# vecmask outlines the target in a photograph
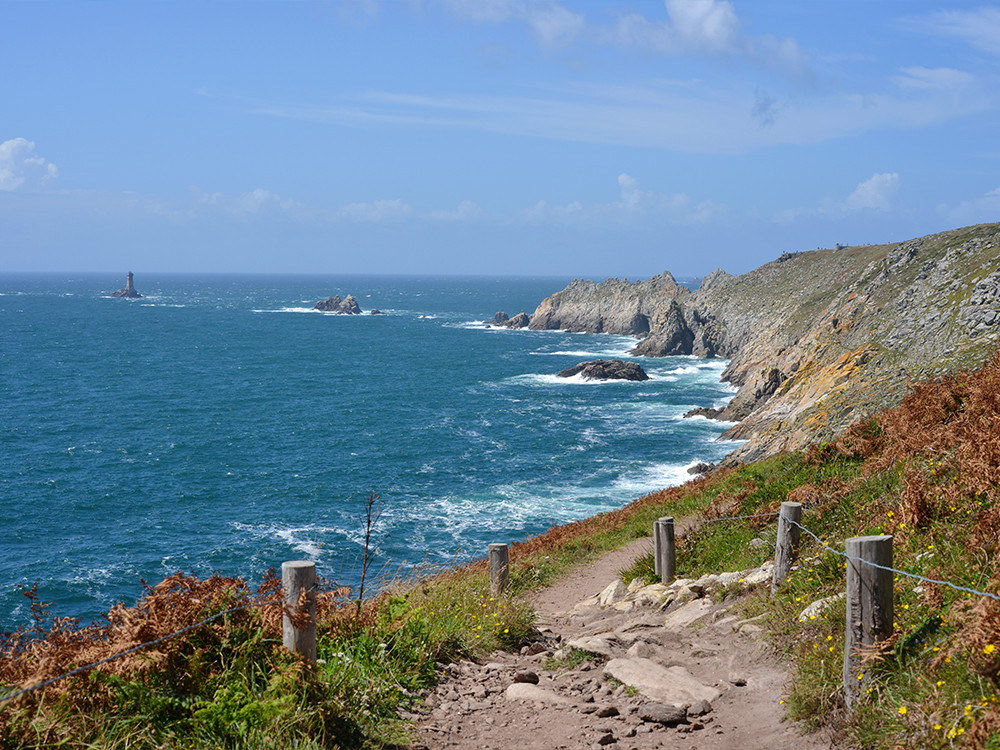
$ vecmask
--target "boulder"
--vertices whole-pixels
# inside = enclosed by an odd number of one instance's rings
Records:
[[[642,367],[636,363],[619,360],[594,360],[577,364],[558,373],[559,377],[572,377],[579,374],[585,379],[606,380],[619,379],[633,381],[642,381],[649,380],[649,377]]]
[[[627,598],[630,593],[627,586],[620,579],[616,579],[603,590],[599,596],[599,603],[601,607],[608,607]]]
[[[683,415],[684,418],[688,418],[697,416],[701,416],[710,419],[719,419],[724,409],[719,409],[708,407],[697,407],[690,410]]]
[[[509,321],[509,317],[507,313],[503,311],[498,311],[491,320],[483,322],[486,325],[502,327]]]

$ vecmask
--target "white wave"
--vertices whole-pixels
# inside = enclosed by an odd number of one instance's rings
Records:
[[[695,477],[687,471],[700,463],[703,459],[697,459],[685,464],[670,463],[654,464],[645,467],[637,474],[620,478],[613,483],[616,488],[638,496],[666,488],[684,484]]]
[[[681,366],[666,371],[666,373],[674,375],[699,374],[702,370],[697,366],[689,366]]]
[[[614,379],[602,380],[585,378],[581,373],[568,377],[563,377],[553,374],[526,374],[507,378],[504,382],[522,385],[538,385],[551,386],[574,385],[599,386],[624,384],[633,385],[637,382],[620,379]]]
[[[312,314],[345,318],[366,318],[371,317],[370,312],[366,311],[359,314],[348,314],[329,311],[317,310],[312,307],[295,307],[291,306],[274,309],[252,309],[251,312],[256,313],[297,313]],[[393,311],[387,310],[379,310],[385,315],[392,314]]]
[[[282,542],[297,551],[307,555],[309,560],[318,560],[323,555],[325,543],[324,537],[333,536],[347,540],[355,544],[363,545],[364,541],[362,532],[335,527],[312,524],[293,526],[274,524],[246,524],[238,522],[230,522],[231,526],[239,531],[248,533],[256,538]]]

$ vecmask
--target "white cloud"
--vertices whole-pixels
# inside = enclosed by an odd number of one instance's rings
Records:
[[[949,220],[965,224],[996,222],[1000,217],[1000,186],[976,198],[962,202],[956,206],[945,204],[938,205],[938,211],[947,216]]]
[[[524,219],[530,223],[553,222],[560,223],[571,222],[580,226],[615,225],[639,221],[656,223],[662,222],[674,225],[685,224],[702,224],[727,212],[725,206],[709,201],[694,203],[689,196],[683,193],[666,194],[643,190],[638,180],[626,173],[618,175],[619,199],[608,203],[585,206],[577,200],[565,205],[550,205],[543,199],[523,213]]]
[[[899,179],[898,173],[879,173],[860,183],[845,201],[845,206],[851,210],[866,210],[884,211],[888,209],[898,189]]]
[[[983,7],[970,10],[947,10],[937,11],[924,16],[907,19],[904,23],[910,27],[929,35],[956,38],[981,51],[994,55],[1000,55],[1000,8],[992,7]]]
[[[400,200],[379,200],[371,202],[359,202],[346,205],[336,211],[336,217],[357,222],[365,222],[376,223],[392,221],[399,221],[411,217],[414,213],[413,207]]]
[[[255,111],[259,114],[355,127],[376,126],[446,128],[576,142],[624,145],[689,153],[730,154],[781,145],[809,145],[868,133],[920,129],[1000,108],[1000,92],[966,79],[957,71],[908,69],[909,87],[896,87],[890,92],[849,93],[832,91],[777,100],[766,92],[740,89],[729,86],[715,87],[696,81],[638,84],[619,87],[575,84],[534,97],[467,95],[428,95],[392,92],[367,92],[328,106],[259,105]],[[970,85],[952,89],[943,86],[949,75]]]
[[[966,72],[950,68],[927,68],[919,66],[915,66],[901,69],[901,75],[892,78],[901,88],[913,90],[923,90],[936,89],[955,92],[954,91],[972,86],[976,80],[974,76]]]
[[[287,211],[302,207],[296,201],[282,198],[277,194],[267,189],[259,188],[234,196],[219,192],[204,193],[193,187],[192,192],[195,200],[198,204],[215,208],[233,214],[258,214],[270,211]]]
[[[54,164],[48,163],[46,159],[34,153],[35,143],[20,137],[0,143],[0,190],[11,191],[18,189],[37,189],[45,186],[58,176],[58,170]]]
[[[474,202],[466,200],[461,202],[455,210],[438,210],[430,212],[429,218],[442,221],[452,222],[469,221],[477,218],[481,216],[483,212],[480,206]]]
[[[737,52],[739,47],[739,22],[732,4],[724,0],[664,0],[668,15],[678,36],[685,46],[695,50],[727,54]]]
[[[519,21],[526,24],[535,38],[544,46],[555,46],[570,42],[582,32],[585,26],[585,20],[583,14],[573,12],[557,2],[543,2],[536,0],[442,0],[443,4],[461,17],[478,23],[501,23],[509,21]]]
[[[739,57],[779,69],[794,77],[809,76],[809,59],[794,38],[777,38],[772,35],[743,35],[741,23],[732,4],[726,0],[665,0],[667,20],[653,20],[640,13],[630,13],[619,18],[616,25],[600,34],[602,40],[627,48],[637,49],[655,54],[672,57],[690,54],[712,56]]]
[[[864,211],[883,212],[891,208],[899,187],[899,173],[877,173],[859,183],[853,191],[843,200],[825,199],[819,207],[802,209],[783,209],[775,212],[772,217],[772,221],[778,224],[787,224],[802,218],[811,218],[820,216],[835,217],[851,213]]]

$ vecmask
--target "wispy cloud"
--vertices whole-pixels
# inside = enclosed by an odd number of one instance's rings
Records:
[[[724,215],[727,211],[725,206],[708,200],[695,202],[685,193],[666,194],[642,189],[638,180],[626,173],[621,173],[617,179],[619,199],[608,203],[585,205],[578,201],[562,205],[540,201],[523,212],[522,219],[530,223],[564,223],[571,222],[582,228],[598,225],[605,226],[641,222],[665,223],[674,225],[685,224],[701,224]]]
[[[255,114],[356,127],[412,127],[443,128],[558,140],[664,149],[687,153],[730,154],[779,145],[812,144],[871,132],[921,128],[1000,107],[1000,94],[956,70],[908,68],[884,83],[882,91],[863,93],[828,93],[779,100],[770,94],[692,82],[680,85],[634,84],[622,89],[577,85],[528,97],[449,94],[442,95],[379,91],[358,94],[328,105],[263,103],[251,106]]]
[[[537,41],[544,46],[560,46],[573,41],[585,28],[585,19],[583,14],[571,11],[560,3],[535,0],[442,0],[441,4],[460,17],[472,21],[482,23],[501,23],[511,21],[523,22]]]
[[[235,196],[225,194],[218,192],[206,193],[193,189],[193,195],[196,202],[201,205],[219,209],[228,213],[249,215],[275,211],[287,211],[302,208],[301,204],[293,200],[284,198],[269,190],[261,188],[257,188]]]
[[[434,220],[455,223],[475,220],[483,216],[483,209],[476,203],[472,201],[466,200],[460,203],[456,209],[452,210],[437,210],[431,211],[428,215],[429,218]]]
[[[899,173],[875,173],[869,178],[860,182],[851,193],[841,199],[828,199],[818,206],[804,209],[798,208],[778,211],[772,218],[776,223],[785,224],[804,218],[827,217],[834,217],[865,212],[870,213],[882,213],[888,211],[893,207],[900,183]]]
[[[412,206],[398,199],[378,200],[370,202],[356,202],[341,207],[335,211],[335,217],[356,222],[378,223],[387,222],[396,222],[413,216],[415,212]]]
[[[6,191],[39,189],[50,186],[59,174],[56,166],[35,153],[35,143],[22,137],[18,137],[0,143],[0,190]]]
[[[956,205],[942,204],[938,206],[938,212],[946,216],[950,220],[962,223],[976,223],[995,222],[1000,215],[1000,187],[989,191],[982,195],[972,199],[964,201]]]
[[[1000,55],[1000,8],[984,6],[979,8],[966,10],[942,10],[920,16],[916,16],[904,19],[903,25],[911,29],[930,36],[945,37],[958,39],[978,50],[993,55]]]

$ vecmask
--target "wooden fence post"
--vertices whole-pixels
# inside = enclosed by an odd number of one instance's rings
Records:
[[[509,589],[509,558],[508,545],[503,543],[491,543],[488,548],[490,583],[491,595],[495,597],[503,596]]]
[[[283,617],[283,644],[290,652],[301,654],[308,663],[315,665],[317,660],[316,637],[316,616],[315,561],[288,561],[282,563],[282,591],[284,608]],[[304,613],[305,618],[296,617],[300,613]],[[298,623],[293,623],[293,617]]]
[[[659,573],[661,581],[664,585],[671,583],[675,577],[676,563],[675,550],[674,521],[673,517],[661,517],[654,525],[654,547],[655,569]]]
[[[893,627],[893,572],[884,568],[891,568],[893,561],[892,536],[878,535],[850,538],[845,541],[845,551],[849,558],[846,564],[846,626],[843,675],[845,707],[850,711],[855,700],[861,695],[868,680],[862,668],[862,652],[891,635]],[[873,563],[884,567],[877,568],[865,563]]]
[[[772,577],[771,596],[775,596],[779,587],[780,583],[784,581],[790,572],[798,548],[800,536],[800,528],[797,524],[801,522],[802,506],[801,502],[782,502],[779,516],[773,573]]]

